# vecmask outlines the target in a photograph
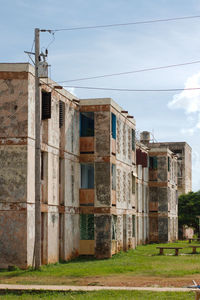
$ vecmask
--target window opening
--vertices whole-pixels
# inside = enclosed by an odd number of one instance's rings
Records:
[[[135,215],[132,215],[132,237],[135,237]]]
[[[44,153],[42,150],[41,155],[41,180],[44,180]]]
[[[92,214],[81,214],[80,217],[80,239],[83,240],[94,240],[94,215]]]
[[[116,115],[112,113],[112,138],[115,139],[116,139]]]
[[[112,190],[116,190],[116,165],[114,164],[112,164]]]
[[[136,186],[136,179],[134,175],[132,173],[132,194],[135,194]]]
[[[132,150],[135,151],[135,131],[136,130],[132,129]]]
[[[117,225],[116,227],[117,221],[117,216],[116,215],[112,215],[112,240],[117,240]]]
[[[63,103],[60,99],[59,104],[59,128],[61,128],[63,126],[64,122],[64,110],[65,106],[64,101]]]
[[[168,172],[170,172],[170,169],[171,161],[170,157],[168,157]]]
[[[157,157],[156,156],[152,156],[150,157],[149,158],[149,168],[155,170],[157,170]]]
[[[81,188],[84,189],[93,189],[94,187],[94,164],[81,164]]]
[[[80,115],[80,136],[83,137],[87,137],[94,136],[94,112],[81,112]]]
[[[51,118],[51,93],[49,92],[42,91],[42,120],[48,119]]]

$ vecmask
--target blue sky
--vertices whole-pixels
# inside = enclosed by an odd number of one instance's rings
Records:
[[[140,69],[200,60],[200,42],[199,35],[200,19],[195,19],[140,25],[77,31],[63,31],[55,33],[55,39],[49,47],[49,54],[48,61],[51,66],[51,76],[53,80],[58,81]],[[196,0],[111,0],[76,0],[72,1],[56,0],[36,1],[24,0],[1,0],[1,18],[0,22],[1,36],[1,43],[0,52],[1,62],[23,62],[28,60],[23,50],[30,50],[33,42],[34,32],[34,27],[49,29],[55,29],[82,26],[129,22],[196,15],[200,15],[200,2]],[[193,191],[200,189],[200,103],[200,92],[172,92],[168,93],[99,91],[73,89],[74,93],[81,98],[111,97],[122,106],[135,116],[138,130],[150,130],[158,141],[187,141],[193,150]],[[200,64],[182,67],[92,80],[72,83],[76,85],[136,89],[152,89],[192,87],[200,86]],[[53,38],[49,33],[41,33],[41,47],[46,48]]]

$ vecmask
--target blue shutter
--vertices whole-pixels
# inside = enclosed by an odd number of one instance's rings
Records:
[[[112,138],[115,139],[116,139],[116,115],[112,113]]]

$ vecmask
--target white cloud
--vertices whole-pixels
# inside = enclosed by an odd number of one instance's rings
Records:
[[[77,96],[75,92],[75,88],[71,87],[73,88],[67,88],[67,91],[75,96]]]
[[[187,114],[200,112],[200,90],[183,90],[181,93],[174,95],[173,100],[168,103],[168,107],[172,109],[175,109],[180,108],[184,109]],[[197,72],[199,73],[193,75],[186,80],[184,88],[186,89],[189,88],[200,88],[200,72]]]
[[[181,131],[182,134],[187,134],[191,136],[194,134],[195,130],[194,126],[193,128],[187,128],[189,129],[182,128]]]
[[[168,102],[168,107],[172,109],[183,109],[187,115],[187,119],[186,117],[187,122],[186,123],[189,128],[182,128],[181,131],[182,134],[188,134],[191,136],[198,130],[200,129],[200,90],[184,90],[178,94],[174,95],[172,101]],[[200,72],[197,72],[199,73],[193,75],[186,80],[184,88],[186,89],[191,88],[200,88]]]

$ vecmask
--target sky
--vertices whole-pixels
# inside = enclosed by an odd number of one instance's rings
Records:
[[[40,34],[41,52],[48,48],[48,62],[51,66],[49,71],[52,79],[58,82],[86,77],[130,71],[196,61],[200,60],[200,40],[199,36],[200,18],[184,20],[116,27],[68,31],[58,31],[53,35],[47,32]],[[76,27],[122,23],[200,15],[200,2],[196,0],[103,0],[75,0],[71,1],[61,0],[47,0],[43,1],[35,0],[1,0],[1,14],[0,25],[1,33],[0,62],[27,62],[28,58],[24,51],[31,51],[34,39],[34,28],[47,29],[51,30]],[[193,180],[193,191],[200,190],[200,91],[152,92],[126,92],[67,88],[80,98],[89,98],[110,97],[136,118],[137,131],[150,130],[157,141],[186,141],[192,148]],[[96,79],[66,83],[66,85],[133,89],[167,89],[191,87],[200,87],[200,63],[179,67]]]

